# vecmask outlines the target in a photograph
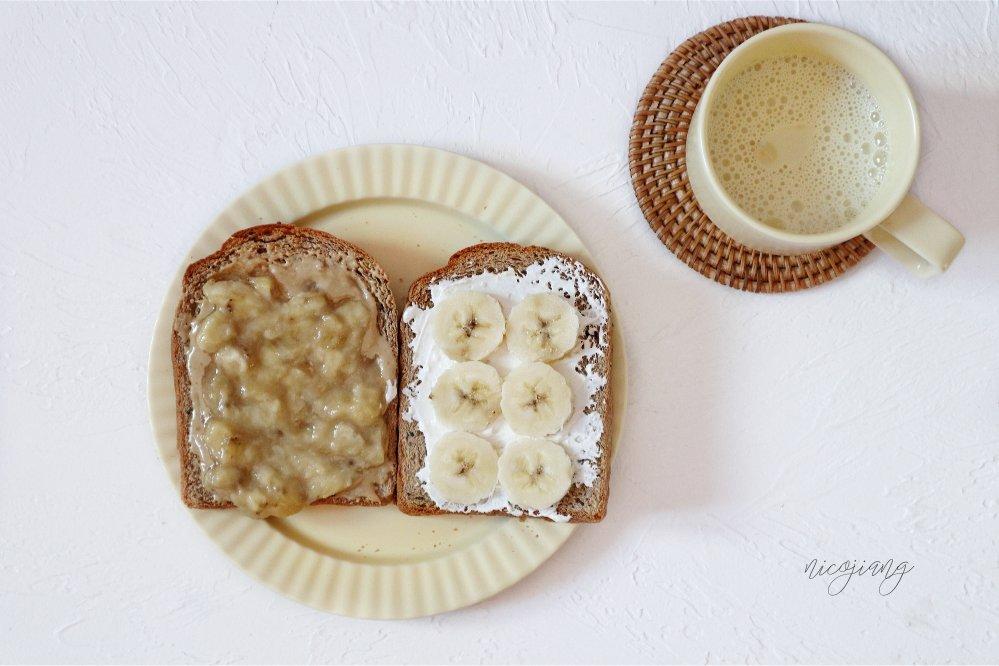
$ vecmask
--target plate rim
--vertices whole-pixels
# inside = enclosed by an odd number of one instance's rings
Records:
[[[182,277],[187,264],[215,250],[236,229],[272,221],[296,221],[332,206],[376,198],[410,199],[441,205],[493,228],[511,241],[551,246],[578,258],[599,274],[579,236],[547,202],[513,177],[478,160],[446,150],[413,144],[379,144],[352,145],[305,157],[260,180],[229,202],[198,235],[168,285],[153,329],[147,373],[147,399],[154,446],[179,499],[179,466],[176,462],[176,428],[172,368],[167,350]],[[575,530],[575,524],[511,519],[485,537],[445,555],[422,561],[401,563],[347,561],[324,556],[288,538],[264,522],[227,511],[197,511],[181,504],[211,541],[250,576],[283,595],[316,609],[351,617],[377,619],[400,619],[431,615],[469,606],[492,596],[527,576],[558,550]],[[621,332],[615,317],[613,332],[612,369],[614,419],[611,455],[615,455],[622,438],[627,371]],[[478,210],[480,202],[494,199],[498,192],[508,195],[499,212]],[[557,228],[559,242],[547,243],[525,237],[537,230],[549,234]],[[314,572],[303,579],[302,566],[311,566]],[[398,594],[401,585],[408,589],[405,595]],[[468,195],[478,187],[478,198]],[[169,383],[169,401],[163,394]]]

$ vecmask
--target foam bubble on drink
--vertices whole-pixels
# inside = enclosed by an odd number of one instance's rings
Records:
[[[886,126],[876,100],[863,83],[839,64],[808,56],[794,55],[766,59],[742,71],[723,87],[707,123],[709,155],[728,195],[752,217],[774,227],[798,233],[820,233],[837,229],[855,218],[874,196],[885,176],[890,156]]]

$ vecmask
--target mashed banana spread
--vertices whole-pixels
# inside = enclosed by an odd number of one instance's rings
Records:
[[[290,515],[315,500],[341,492],[357,483],[364,471],[385,461],[387,437],[384,413],[395,392],[395,359],[377,327],[377,303],[352,273],[340,265],[308,256],[292,256],[284,263],[259,261],[220,273],[203,286],[204,298],[191,325],[188,361],[193,409],[190,438],[201,463],[202,484],[218,497],[257,517]]]

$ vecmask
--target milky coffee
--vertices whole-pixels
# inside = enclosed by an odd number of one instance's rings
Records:
[[[728,195],[753,218],[779,229],[806,234],[830,232],[852,221],[873,197],[884,178],[890,157],[886,127],[876,100],[860,80],[837,63],[802,55],[787,55],[764,60],[737,74],[723,87],[707,121],[707,142],[710,158]]]

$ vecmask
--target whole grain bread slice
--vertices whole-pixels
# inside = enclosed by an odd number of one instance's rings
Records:
[[[584,277],[593,293],[600,295],[610,315],[610,297],[602,281],[579,261],[567,255],[539,246],[524,246],[512,243],[485,243],[466,248],[452,255],[445,266],[423,276],[413,283],[408,294],[407,305],[427,309],[433,305],[430,288],[437,281],[475,276],[485,273],[501,273],[509,269],[522,273],[531,265],[554,259],[565,263],[567,272]],[[588,408],[601,413],[604,426],[599,444],[601,455],[598,460],[596,478],[591,486],[575,483],[557,506],[557,513],[569,517],[569,522],[598,522],[605,516],[608,502],[612,447],[611,356],[611,316],[598,330],[584,331],[604,353],[590,357],[591,369],[607,379]],[[415,421],[408,420],[405,415],[409,412],[411,393],[407,388],[417,379],[418,367],[414,366],[411,345],[417,333],[404,321],[400,325],[400,384],[399,457],[397,491],[397,504],[404,513],[415,515],[432,515],[450,513],[439,508],[426,493],[416,474],[423,468],[427,452],[426,442]],[[488,515],[508,515],[508,511],[498,510]]]
[[[374,298],[377,304],[377,326],[394,356],[398,356],[398,314],[387,276],[381,266],[369,255],[355,245],[319,230],[284,224],[268,224],[240,230],[224,242],[220,250],[188,266],[183,278],[181,299],[176,311],[172,337],[172,356],[177,407],[177,444],[180,457],[182,499],[188,507],[203,509],[224,509],[234,507],[231,503],[219,501],[201,483],[200,462],[189,441],[190,420],[192,415],[191,384],[186,360],[191,322],[203,297],[203,286],[214,276],[247,258],[265,255],[268,261],[280,261],[293,255],[307,255],[335,262],[354,273],[360,283]],[[335,495],[318,500],[313,504],[354,505],[382,505],[392,503],[395,491],[397,440],[397,398],[387,406],[384,416],[388,438],[385,463],[365,471],[357,484]]]

